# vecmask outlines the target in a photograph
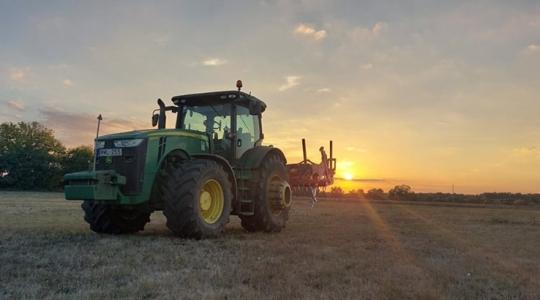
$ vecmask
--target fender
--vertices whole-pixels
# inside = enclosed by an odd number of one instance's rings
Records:
[[[250,170],[257,169],[261,165],[265,158],[270,155],[275,154],[279,156],[286,165],[287,162],[286,157],[280,149],[269,146],[257,146],[245,152],[239,160],[239,165],[241,169],[246,169]]]

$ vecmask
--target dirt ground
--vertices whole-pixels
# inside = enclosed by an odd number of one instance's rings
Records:
[[[162,213],[154,213],[145,231],[135,235],[109,236],[91,233],[83,220],[79,202],[64,201],[62,194],[2,192],[0,196],[0,299],[25,298],[193,298],[274,299],[297,298],[320,299],[366,298],[373,299],[511,299],[540,299],[540,209],[529,207],[479,207],[372,203],[365,201],[322,201],[313,210],[306,199],[296,199],[288,227],[280,234],[248,233],[241,228],[237,217],[232,217],[225,234],[221,238],[201,241],[185,240],[172,236],[165,226]]]

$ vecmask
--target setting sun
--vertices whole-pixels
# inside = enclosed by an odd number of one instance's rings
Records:
[[[350,173],[345,173],[344,175],[344,179],[349,181],[353,179],[353,175]]]

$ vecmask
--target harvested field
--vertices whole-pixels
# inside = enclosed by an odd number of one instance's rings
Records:
[[[237,218],[233,216],[224,236],[217,239],[198,241],[178,239],[167,230],[162,213],[153,213],[151,222],[143,233],[125,236],[108,236],[91,233],[83,220],[79,202],[66,202],[60,193],[41,193],[1,192],[0,200],[0,298],[241,298],[246,299],[269,298],[336,298],[426,299],[439,298],[459,299],[498,298],[540,299],[540,209],[536,207],[491,207],[444,206],[344,201],[322,201],[313,210],[306,199],[297,199],[287,228],[280,234],[247,233],[240,226]]]

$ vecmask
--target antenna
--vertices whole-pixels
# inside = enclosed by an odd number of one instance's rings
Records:
[[[96,140],[99,136],[100,124],[102,120],[103,119],[101,114],[99,114],[97,118],[98,122],[96,136]]]
[[[96,135],[96,140],[99,136],[100,126],[100,124],[103,119],[101,114],[99,114],[97,118],[98,121]],[[96,166],[97,154],[97,150],[94,142],[94,157],[92,166],[92,170],[95,171]]]

